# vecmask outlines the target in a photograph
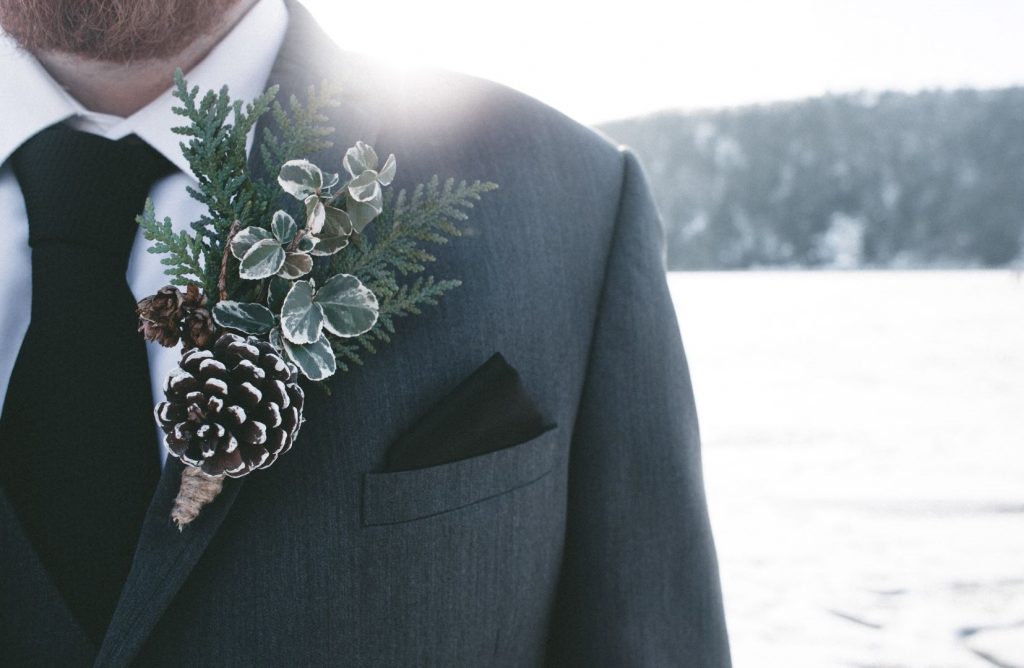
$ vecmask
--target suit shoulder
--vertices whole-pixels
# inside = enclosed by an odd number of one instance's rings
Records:
[[[601,267],[616,218],[628,163],[628,150],[602,134],[533,97],[502,84],[466,74],[438,68],[389,66],[365,61],[359,67],[365,87],[357,94],[380,120],[376,147],[381,154],[394,153],[398,159],[401,185],[421,184],[434,175],[494,182],[500,186],[476,212],[478,222],[488,215],[520,222],[515,226],[496,227],[511,235],[536,234],[537,247],[572,239],[572,249],[592,248],[591,264]]]
[[[500,146],[504,149],[516,145],[520,152],[529,148],[546,155],[554,151],[621,173],[623,147],[596,129],[583,124],[536,98],[503,84],[472,75],[436,67],[401,67],[385,64],[364,55],[367,70],[375,73],[369,81],[383,117],[390,119],[391,129],[412,142],[432,144],[443,142],[471,145],[477,147]]]

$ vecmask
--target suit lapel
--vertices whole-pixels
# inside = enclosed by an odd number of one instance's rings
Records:
[[[31,543],[23,531],[19,521],[4,492],[0,490],[0,597],[0,646],[5,648],[4,660],[14,663],[39,663],[55,665],[68,662],[83,663],[95,654],[95,648],[65,603],[63,597],[54,585]],[[34,653],[24,657],[17,648],[22,647]]]
[[[203,509],[198,519],[179,532],[169,518],[184,464],[169,456],[148,510],[130,572],[94,666],[120,666],[130,664],[224,522],[246,479],[227,479],[223,490],[213,502]],[[318,85],[327,78],[341,84],[341,106],[326,112],[335,129],[330,150],[306,157],[328,171],[341,171],[341,160],[346,148],[361,140],[372,144],[377,136],[377,116],[371,112],[358,77],[357,58],[339,51],[322,32],[309,14],[298,3],[288,0],[289,24],[285,41],[268,81],[281,87],[276,98],[286,106],[291,94],[304,101],[309,85]],[[250,157],[250,169],[256,176],[266,176],[256,150]],[[256,127],[257,144],[268,124],[265,116]],[[320,72],[314,62],[328,66],[330,71]],[[308,413],[318,402],[307,405],[307,419],[317,419]],[[254,475],[273,475],[272,468]],[[295,447],[313,444],[303,444],[301,435]]]
[[[171,456],[165,465],[155,493],[148,509],[131,569],[123,589],[122,594],[96,660],[96,666],[125,665],[129,663],[201,556],[209,542],[225,519],[243,483],[244,479],[226,480],[223,489],[216,499],[206,507],[195,521],[179,532],[169,517],[184,465]]]

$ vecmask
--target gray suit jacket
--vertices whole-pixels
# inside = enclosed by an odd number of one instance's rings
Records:
[[[728,666],[729,657],[717,569],[702,483],[697,421],[687,368],[664,273],[663,230],[636,156],[533,99],[493,83],[442,71],[411,78],[333,47],[301,7],[292,3],[289,35],[271,78],[288,96],[329,75],[341,80],[344,103],[332,120],[337,150],[310,158],[339,172],[341,152],[359,138],[398,158],[397,192],[437,174],[500,183],[471,214],[466,236],[440,248],[430,273],[464,281],[437,306],[397,323],[398,335],[362,366],[331,379],[332,394],[308,392],[307,423],[295,447],[269,469],[227,483],[222,494],[181,534],[167,520],[182,465],[169,460],[154,496],[127,583],[102,647],[91,646],[56,593],[3,498],[0,503],[0,660],[7,665],[186,666]],[[386,449],[452,388],[497,351],[519,371],[528,394],[558,426],[533,439],[494,452],[410,471],[384,472]]]

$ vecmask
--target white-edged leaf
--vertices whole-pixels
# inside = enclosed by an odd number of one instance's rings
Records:
[[[305,200],[306,220],[306,229],[314,235],[320,232],[323,226],[326,214],[324,205],[318,196],[314,195],[309,197]]]
[[[283,341],[280,328],[280,327],[273,327],[268,334],[268,341],[279,353],[284,351]]]
[[[347,274],[337,274],[327,281],[315,292],[314,303],[321,307],[325,326],[332,334],[346,338],[358,336],[372,329],[378,318],[379,306],[376,296],[357,277]]]
[[[288,279],[297,279],[305,275],[311,271],[313,267],[313,260],[311,256],[304,252],[288,252],[284,263],[276,276]]]
[[[344,210],[333,207],[325,207],[325,229],[334,234],[348,235],[352,233],[353,227],[348,215]]]
[[[310,195],[318,193],[323,183],[323,174],[317,166],[307,160],[300,159],[286,162],[282,167],[279,174],[278,181],[284,191],[297,199],[303,200]]]
[[[314,247],[316,242],[316,238],[308,234],[304,234],[300,238],[296,246],[296,250],[300,252],[310,252]]]
[[[274,236],[282,245],[286,245],[290,243],[297,232],[298,228],[294,219],[286,212],[282,210],[278,210],[273,215],[271,226],[271,230]]]
[[[378,174],[378,181],[382,186],[386,186],[390,185],[394,178],[396,173],[396,159],[394,154],[390,154]]]
[[[321,335],[317,340],[309,344],[296,344],[283,337],[281,340],[286,354],[293,363],[295,363],[301,373],[311,380],[317,381],[326,379],[334,374],[337,368],[337,363],[329,342],[325,335]]]
[[[268,309],[260,304],[224,300],[219,302],[214,306],[212,315],[217,324],[225,328],[238,330],[253,335],[266,333],[273,327],[275,319],[273,313]]]
[[[329,256],[334,254],[347,247],[349,241],[347,237],[323,237],[319,238],[318,242],[311,252],[313,256]]]
[[[287,341],[297,344],[307,344],[315,342],[320,336],[323,328],[323,314],[320,306],[313,301],[314,289],[311,281],[296,281],[286,296],[283,302],[280,317],[283,336]]]
[[[272,234],[266,229],[255,226],[251,226],[243,229],[236,233],[231,242],[231,251],[235,258],[241,260],[253,245],[260,241],[272,238]]]
[[[339,183],[340,179],[340,175],[337,173],[323,173],[323,179],[322,190],[328,190],[333,188]]]
[[[372,147],[364,142],[358,140],[355,145],[347,150],[343,160],[343,165],[352,177],[357,177],[365,171],[369,169],[376,169],[378,162],[378,156]]]
[[[332,207],[327,207],[325,224],[321,232],[317,237],[317,243],[312,251],[313,255],[322,256],[332,255],[348,245],[348,237],[353,229],[351,221],[345,211]]]
[[[347,187],[350,197],[356,201],[365,203],[381,197],[381,189],[380,184],[377,179],[378,175],[376,171],[369,169],[348,183]]]
[[[349,197],[346,201],[346,211],[355,231],[360,232],[375,218],[382,212],[382,200],[375,201],[366,203],[358,202]]]
[[[279,271],[285,260],[285,252],[280,243],[274,238],[259,241],[251,246],[240,262],[240,275],[243,279],[252,280],[258,280],[272,276]]]

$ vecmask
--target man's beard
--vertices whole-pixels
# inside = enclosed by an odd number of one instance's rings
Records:
[[[0,26],[24,48],[32,52],[54,52],[75,55],[86,59],[119,63],[166,58],[178,54],[199,37],[216,29],[225,12],[239,0],[0,0]]]

